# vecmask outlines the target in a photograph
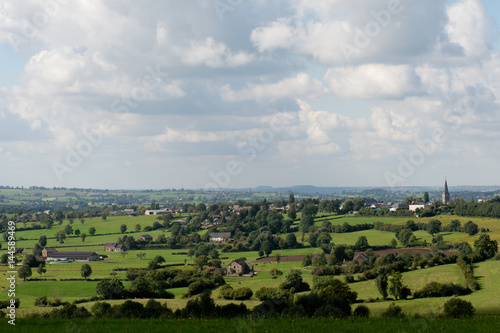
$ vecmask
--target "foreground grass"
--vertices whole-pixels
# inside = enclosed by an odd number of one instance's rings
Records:
[[[433,318],[411,319],[348,319],[344,320],[336,319],[310,319],[306,318],[288,319],[262,319],[254,318],[248,319],[164,320],[125,320],[121,319],[113,320],[92,319],[82,320],[59,320],[19,319],[14,327],[2,323],[2,327],[6,327],[4,332],[32,332],[36,329],[36,333],[53,332],[124,332],[218,332],[224,331],[229,332],[322,332],[334,331],[339,332],[479,332],[487,333],[496,332],[500,324],[500,317],[490,318],[458,319],[437,319]]]

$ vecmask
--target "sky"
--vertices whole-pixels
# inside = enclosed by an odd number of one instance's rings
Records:
[[[2,0],[0,10],[0,185],[126,189],[201,188],[245,188],[265,185],[279,187],[296,185],[385,187],[441,185],[446,177],[449,185],[500,185],[500,44],[499,40],[500,2],[492,0],[273,0],[146,0],[69,1],[65,0]]]

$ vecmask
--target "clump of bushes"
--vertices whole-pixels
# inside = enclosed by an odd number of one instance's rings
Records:
[[[471,293],[471,291],[469,288],[462,286],[458,284],[448,283],[439,283],[434,281],[428,283],[424,288],[413,293],[414,298],[440,297],[444,297],[456,295],[465,295]]]
[[[467,301],[457,298],[453,298],[445,302],[443,312],[445,317],[456,318],[473,317],[475,310],[471,303]]]
[[[354,310],[353,315],[356,317],[364,318],[368,318],[370,314],[370,311],[368,307],[364,305],[360,305]]]
[[[406,316],[405,315],[401,307],[397,305],[393,302],[382,314],[383,317],[388,318],[403,318]]]
[[[238,289],[234,289],[230,286],[228,285],[224,285],[223,287],[222,285],[220,292],[220,296],[225,299],[232,300],[246,300],[250,299],[253,295],[253,291],[249,288],[247,287],[243,287]]]

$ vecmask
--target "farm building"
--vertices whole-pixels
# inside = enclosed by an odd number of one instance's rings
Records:
[[[248,274],[253,272],[253,265],[248,265],[244,260],[240,259],[237,259],[233,261],[227,266],[226,271],[228,275],[233,274],[238,274],[236,275],[243,274]]]
[[[229,232],[213,232],[209,234],[210,240],[210,242],[225,242],[229,240],[231,240],[231,233]]]
[[[123,248],[123,244],[113,243],[106,243],[104,249],[105,252],[120,252],[124,250]]]
[[[94,252],[60,252],[56,250],[58,249],[52,248],[44,248],[42,251],[42,257],[47,261],[99,261],[99,255]]]

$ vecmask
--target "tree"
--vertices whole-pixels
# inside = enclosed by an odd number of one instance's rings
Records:
[[[474,248],[476,253],[483,259],[488,259],[494,257],[496,253],[498,250],[498,244],[496,240],[491,240],[489,235],[485,234],[482,234],[474,243]]]
[[[82,233],[81,232],[79,229],[76,229],[74,232],[75,235],[78,236]]]
[[[424,203],[428,203],[429,201],[429,194],[428,192],[424,192],[423,201]]]
[[[281,289],[285,290],[289,290],[293,287],[295,292],[298,292],[310,290],[310,288],[308,284],[304,282],[303,283],[302,273],[300,270],[296,269],[292,269],[289,273],[285,278],[285,280],[280,286]]]
[[[45,235],[41,235],[38,241],[38,242],[43,249],[47,244],[47,237]]]
[[[472,222],[473,221],[469,221],[465,223],[463,227],[463,230],[470,236],[477,234],[479,230],[478,225]]]
[[[70,236],[69,235],[73,234],[73,229],[71,225],[69,224],[65,227],[64,231],[66,234],[66,235]]]
[[[57,223],[62,224],[64,218],[64,214],[61,210],[57,210],[54,214],[54,218]]]
[[[286,244],[287,248],[293,248],[297,247],[298,243],[296,237],[297,236],[293,233],[288,233],[286,237]]]
[[[37,220],[43,225],[45,225],[46,229],[50,229],[52,226],[54,222],[51,216],[47,214],[42,214],[37,217]]]
[[[274,268],[270,271],[270,275],[271,275],[273,279],[275,279],[280,276],[284,274],[283,273],[282,271],[277,269],[278,268]]]
[[[81,232],[80,237],[82,240],[82,242],[84,242],[86,237],[87,237],[86,233],[82,233]]]
[[[441,223],[439,220],[433,219],[431,220],[430,220],[428,225],[427,228],[428,233],[432,235],[436,234],[440,232],[441,232]]]
[[[375,283],[380,294],[382,295],[384,299],[386,299],[388,294],[387,292],[388,284],[388,275],[386,269],[378,269],[378,274],[375,280]]]
[[[403,286],[402,279],[402,274],[398,271],[392,271],[391,274],[391,278],[389,281],[389,293],[393,295],[396,299],[406,299],[409,295],[409,290],[407,287]]]
[[[280,263],[281,257],[279,253],[275,255],[275,259],[278,264]]]
[[[293,204],[295,202],[294,193],[290,193],[289,198],[289,204]]]
[[[120,227],[120,231],[122,234],[126,232],[127,228],[128,227],[124,224],[123,223]]]
[[[353,316],[363,318],[368,318],[370,314],[370,311],[368,307],[364,305],[360,305],[356,307],[356,308],[353,312]]]
[[[459,220],[455,219],[450,222],[449,229],[450,231],[454,231],[455,232],[460,230],[460,228],[461,224]]]
[[[303,234],[308,232],[309,228],[313,225],[314,225],[314,219],[312,215],[305,215],[303,214],[300,221],[299,227]]]
[[[83,264],[81,267],[81,276],[84,277],[85,281],[92,273],[92,270],[90,265],[88,264]]]
[[[105,221],[106,221],[107,217],[107,214],[103,213],[101,215],[102,220]]]
[[[405,247],[410,245],[413,234],[413,232],[409,229],[402,229],[396,235],[400,243]]]
[[[121,281],[116,279],[111,279],[113,280],[103,280],[98,283],[96,287],[96,293],[100,296],[107,299],[117,299],[122,297],[124,291],[124,287]]]
[[[194,259],[194,268],[201,270],[202,268],[208,264],[208,259],[205,255],[201,255]]]
[[[55,235],[56,239],[56,240],[60,242],[62,244],[66,238],[66,232],[63,230],[58,231]]]
[[[457,318],[472,317],[474,314],[475,310],[471,303],[471,302],[463,300],[459,298],[452,298],[445,303],[443,310],[445,317]]]
[[[38,256],[42,256],[42,252],[43,248],[37,243],[35,243],[35,245],[33,249],[33,255]]]
[[[37,272],[40,276],[44,273],[46,273],[46,270],[43,265],[44,264],[40,264],[38,268],[37,267]]]
[[[397,243],[396,239],[392,239],[390,242],[389,246],[393,248],[396,248],[397,247]]]
[[[360,236],[355,244],[355,246],[356,250],[361,251],[363,251],[370,247],[369,246],[366,236]]]
[[[80,221],[82,225],[83,225],[85,221],[84,218],[80,218]]]
[[[26,278],[27,278],[32,276],[32,272],[31,267],[27,265],[23,265],[18,271],[18,276],[24,280],[25,282]]]
[[[138,223],[135,227],[135,231],[137,232],[141,231],[141,225],[139,224]]]
[[[92,236],[96,233],[96,229],[94,227],[90,227],[88,231],[91,236],[92,234]]]
[[[143,259],[146,255],[146,253],[144,252],[140,252],[136,254],[138,258],[139,257],[142,261],[142,257]]]
[[[261,250],[265,253],[268,258],[271,253],[272,253],[272,246],[269,240],[267,240],[263,242],[261,246]]]

